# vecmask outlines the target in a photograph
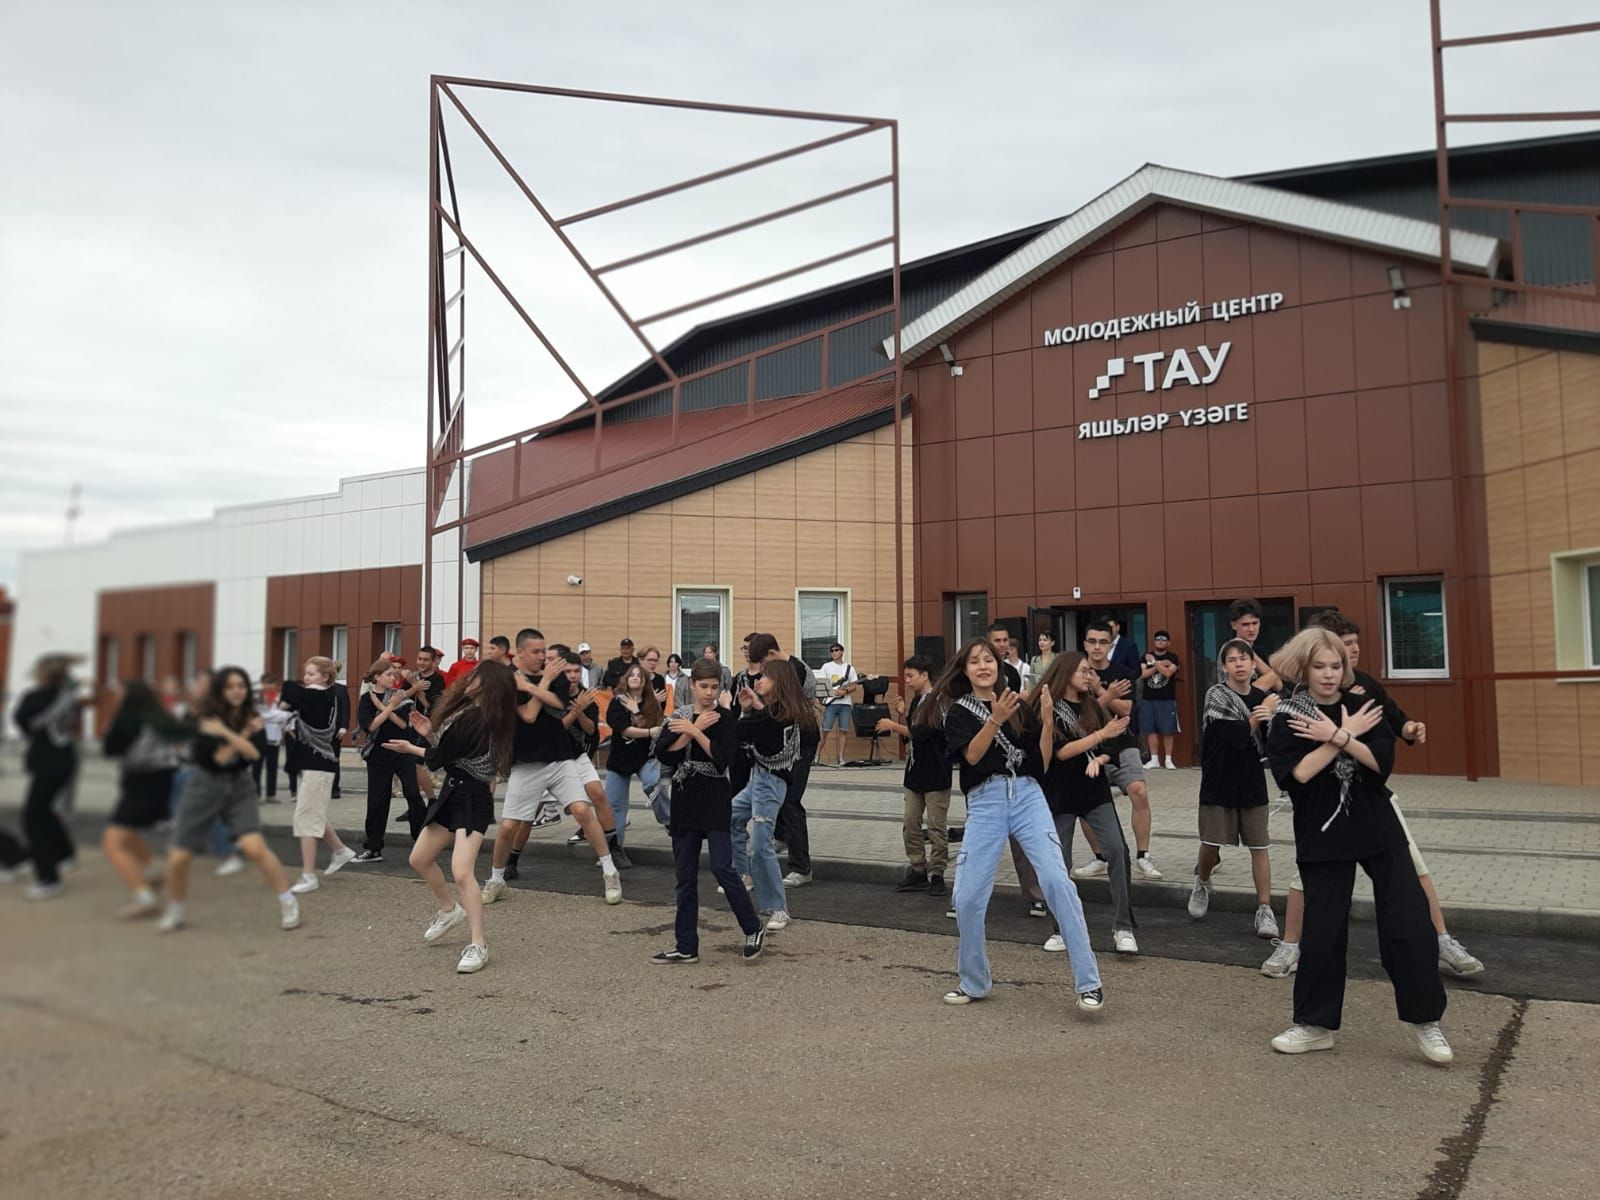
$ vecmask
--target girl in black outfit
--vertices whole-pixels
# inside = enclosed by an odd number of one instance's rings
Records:
[[[25,763],[30,779],[23,810],[23,829],[33,864],[34,882],[25,892],[27,899],[50,899],[61,894],[59,864],[75,858],[75,847],[66,827],[55,811],[56,801],[72,780],[77,764],[76,744],[80,705],[69,670],[73,659],[64,655],[48,655],[39,660],[34,670],[35,687],[23,694],[14,713],[14,722],[29,740]]]
[[[739,751],[736,723],[730,710],[719,705],[723,677],[719,664],[702,658],[691,668],[691,704],[677,709],[656,745],[656,757],[672,779],[668,832],[672,837],[676,875],[675,945],[650,960],[659,965],[698,963],[698,876],[702,842],[708,847],[711,872],[721,886],[744,935],[743,958],[748,961],[762,953],[765,933],[752,901],[733,863],[732,796],[729,769]]]
[[[409,723],[425,744],[406,738],[390,738],[381,749],[402,758],[419,757],[430,772],[445,771],[445,783],[424,814],[423,824],[409,861],[438,901],[438,910],[422,936],[430,944],[466,920],[470,939],[458,962],[457,973],[475,973],[488,963],[481,888],[475,877],[475,866],[487,827],[493,821],[493,787],[495,778],[510,773],[516,729],[518,695],[514,675],[493,663],[485,663],[460,678],[438,701],[432,720],[414,712]],[[452,873],[458,898],[453,902],[436,859],[452,841]]]
[[[632,778],[637,776],[649,801],[659,778],[659,764],[651,755],[653,740],[664,731],[661,704],[654,689],[648,685],[648,674],[641,661],[628,667],[618,681],[615,693],[607,709],[606,722],[611,732],[604,786],[615,821],[617,844],[624,844]]]
[[[346,721],[348,700],[345,688],[336,682],[344,664],[316,655],[305,662],[301,681],[285,681],[278,696],[279,709],[294,714],[294,735],[288,739],[287,758],[298,781],[291,830],[301,845],[302,873],[290,890],[301,895],[321,888],[316,869],[317,846],[326,843],[332,855],[324,874],[330,876],[355,859],[356,854],[346,846],[327,817],[337,768],[341,732]]]
[[[186,775],[178,799],[172,843],[168,853],[166,887],[167,907],[158,928],[166,934],[184,926],[190,865],[195,854],[205,852],[213,825],[220,823],[236,845],[237,853],[256,866],[281,903],[280,928],[290,930],[300,926],[299,902],[290,890],[282,865],[260,833],[258,802],[248,767],[261,756],[265,742],[262,721],[253,704],[249,676],[239,667],[224,667],[213,673],[208,690],[192,711],[196,736],[191,749],[192,768]]]
[[[426,806],[422,803],[413,756],[399,754],[387,748],[387,743],[397,738],[412,740],[409,718],[415,706],[393,661],[382,657],[373,663],[363,680],[369,685],[358,704],[358,724],[367,735],[363,748],[367,769],[367,806],[363,848],[353,861],[356,865],[381,861],[390,809],[392,781],[398,777],[407,808],[407,817],[413,843],[421,832]]]
[[[102,839],[102,850],[122,880],[134,894],[134,900],[118,912],[126,918],[153,916],[161,909],[148,873],[155,856],[146,839],[147,832],[170,817],[173,785],[179,764],[177,744],[190,736],[182,723],[169,716],[151,686],[140,679],[125,683],[121,703],[102,741],[106,756],[121,758],[120,794]]]
[[[1095,836],[1107,864],[1113,908],[1113,943],[1117,953],[1138,953],[1129,889],[1130,861],[1105,769],[1111,759],[1103,747],[1123,736],[1128,725],[1128,716],[1109,717],[1094,698],[1093,689],[1098,681],[1092,666],[1080,651],[1053,654],[1027,703],[1037,707],[1041,691],[1056,698],[1053,704],[1055,748],[1044,778],[1044,791],[1060,841],[1064,863],[1070,868],[1074,831],[1080,819]],[[1045,944],[1046,951],[1066,950],[1065,940],[1058,930]]]
[[[752,761],[749,783],[733,798],[732,836],[735,866],[741,875],[748,873],[754,882],[758,908],[769,914],[765,931],[778,932],[791,923],[784,881],[773,842],[788,789],[805,762],[806,740],[817,736],[817,721],[811,701],[801,690],[796,673],[769,659],[751,686],[740,689],[737,698],[741,713],[738,723],[738,742],[747,747]]]
[[[1439,1025],[1447,1001],[1436,970],[1436,943],[1425,899],[1410,857],[1405,834],[1385,784],[1393,765],[1394,741],[1377,703],[1344,693],[1354,683],[1347,651],[1337,637],[1321,627],[1302,631],[1271,659],[1273,672],[1297,688],[1273,713],[1266,745],[1272,770],[1293,801],[1297,860],[1306,896],[1300,964],[1294,987],[1294,1025],[1271,1041],[1274,1049],[1285,1054],[1330,1049],[1340,1021],[1345,982],[1350,901],[1358,862],[1372,880],[1381,960],[1394,986],[1398,1016],[1410,1025],[1425,1056],[1435,1063],[1448,1064],[1454,1057]]]

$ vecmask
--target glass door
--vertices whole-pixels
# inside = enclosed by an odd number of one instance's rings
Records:
[[[1221,646],[1234,636],[1227,616],[1232,601],[1207,601],[1187,604],[1188,677],[1192,684],[1194,728],[1198,730],[1206,692],[1218,679],[1216,658]],[[1256,643],[1263,657],[1267,657],[1291,638],[1295,631],[1295,610],[1292,597],[1259,600],[1263,612],[1262,627]]]

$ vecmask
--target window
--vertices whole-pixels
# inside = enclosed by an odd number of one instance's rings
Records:
[[[189,630],[179,634],[178,644],[181,679],[193,679],[198,669],[198,646],[197,635]]]
[[[1585,638],[1585,666],[1591,669],[1600,668],[1600,562],[1586,564],[1583,575],[1583,607]]]
[[[100,678],[102,686],[108,689],[120,685],[119,639],[113,635],[102,635],[100,650],[101,672]]]
[[[1448,676],[1443,581],[1441,576],[1387,578],[1382,584],[1387,674],[1394,678],[1444,678]]]
[[[383,628],[383,652],[397,655],[401,653],[402,637],[402,623],[386,623]]]
[[[836,642],[849,648],[848,627],[848,593],[840,591],[798,591],[796,607],[796,641],[798,657],[814,668],[830,661],[830,646]]]
[[[697,657],[705,644],[715,642],[719,648],[719,655],[725,659],[728,642],[728,625],[732,598],[728,590],[711,588],[675,588],[673,628],[677,650],[688,662]]]
[[[338,682],[344,682],[348,665],[348,627],[343,625],[331,627],[331,635],[330,639],[331,649],[330,657],[338,664],[343,664],[339,674]]]
[[[280,675],[287,680],[298,680],[302,675],[298,643],[298,629],[294,627],[286,627],[281,632],[283,649]]]
[[[954,615],[954,649],[958,649],[970,638],[985,635],[989,624],[989,617],[987,593],[955,595],[952,600]]]
[[[149,683],[155,683],[157,678],[157,645],[155,637],[149,634],[140,634],[138,640],[138,644],[140,668],[140,678]]]

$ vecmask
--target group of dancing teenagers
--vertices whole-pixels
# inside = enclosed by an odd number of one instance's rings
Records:
[[[369,769],[368,842],[359,854],[343,844],[327,817],[347,707],[336,662],[309,658],[300,681],[284,683],[273,708],[292,715],[286,753],[298,785],[293,820],[304,869],[294,885],[263,837],[250,766],[266,752],[266,722],[242,668],[221,668],[181,722],[142,685],[130,685],[105,743],[122,761],[122,791],[103,846],[135,896],[127,915],[156,915],[165,933],[184,927],[190,865],[219,823],[278,898],[283,930],[301,925],[299,897],[316,889],[319,846],[330,851],[324,878],[351,863],[380,861],[392,778],[405,784],[413,866],[437,904],[421,936],[429,944],[466,925],[458,972],[475,973],[489,963],[484,908],[502,898],[532,828],[570,814],[596,857],[605,903],[621,902],[625,830],[633,780],[672,839],[676,879],[674,943],[651,958],[662,966],[697,963],[701,852],[740,928],[747,961],[792,920],[773,835],[791,778],[818,734],[809,670],[767,634],[750,634],[738,675],[706,656],[686,671],[688,688],[664,686],[636,661],[621,672],[606,717],[613,735],[604,783],[588,754],[600,715],[572,652],[529,627],[481,661],[458,663],[436,686],[405,675],[388,655],[369,669],[357,716]],[[1223,847],[1248,849],[1258,896],[1254,931],[1276,941],[1264,974],[1294,977],[1293,1024],[1270,1042],[1282,1054],[1330,1049],[1341,1019],[1351,898],[1358,864],[1372,880],[1381,961],[1393,984],[1398,1014],[1429,1061],[1448,1064],[1453,1054],[1440,1025],[1447,999],[1439,975],[1483,970],[1447,932],[1423,862],[1387,787],[1397,742],[1426,739],[1371,676],[1359,671],[1359,629],[1340,613],[1325,613],[1266,660],[1256,650],[1260,608],[1241,600],[1204,705],[1198,858],[1188,912],[1203,919]],[[968,813],[956,857],[951,912],[959,924],[958,985],[942,998],[954,1006],[987,1000],[993,987],[984,926],[1001,856],[1009,844],[1034,912],[1055,918],[1047,949],[1065,951],[1078,1010],[1099,1015],[1108,1001],[1070,868],[1074,829],[1081,822],[1096,856],[1079,875],[1108,875],[1115,952],[1136,955],[1128,847],[1113,805],[1113,784],[1128,792],[1130,696],[1107,660],[1112,627],[1092,621],[1083,651],[1051,654],[1026,689],[993,636],[971,638],[939,673],[920,655],[903,663],[903,696],[879,728],[905,736],[907,885],[942,896],[951,772],[958,774]],[[1292,804],[1297,864],[1280,939],[1271,905],[1263,757]],[[58,742],[62,703],[25,699],[17,718],[30,735],[30,771],[60,770],[34,753]],[[183,740],[191,763],[179,788],[159,901],[152,886],[155,852],[142,835],[165,809]],[[507,783],[488,880],[475,874],[499,779]],[[443,783],[421,804],[406,763]],[[1140,855],[1148,855],[1148,797],[1133,825]],[[450,881],[438,861],[449,850]]]

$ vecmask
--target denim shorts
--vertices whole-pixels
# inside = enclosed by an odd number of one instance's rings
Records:
[[[823,707],[823,714],[822,731],[826,732],[835,728],[839,729],[848,733],[851,729],[852,704],[830,704]]]

